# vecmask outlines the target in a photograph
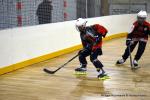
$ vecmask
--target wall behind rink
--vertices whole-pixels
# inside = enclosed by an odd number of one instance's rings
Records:
[[[3,74],[10,71],[15,70],[22,67],[48,59],[59,55],[73,51],[78,49],[81,48],[81,44],[79,34],[76,30],[75,27],[75,21],[68,21],[64,22],[61,22],[57,23],[49,24],[34,26],[18,28],[11,29],[5,30],[0,31],[0,74]],[[133,14],[128,14],[126,15],[117,15],[100,17],[87,19],[88,21],[88,25],[94,24],[96,23],[104,25],[109,31],[108,36],[110,36],[119,33],[127,32],[132,24],[135,20],[137,15]],[[149,18],[147,19],[150,19],[150,15]],[[68,48],[70,49],[65,49]]]

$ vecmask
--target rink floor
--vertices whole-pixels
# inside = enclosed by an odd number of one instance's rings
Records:
[[[54,75],[50,75],[42,71],[44,67],[46,67],[52,70],[56,69],[59,66],[75,55],[79,51],[72,52],[72,53],[57,57],[46,61],[29,66],[10,73],[6,74],[0,76],[0,100],[150,100],[150,40],[147,46],[146,50],[143,56],[139,62],[139,66],[141,66],[141,68],[135,71],[131,71],[130,67],[129,60],[122,66],[116,66],[115,63],[121,56],[124,51],[125,47],[125,38],[113,40],[103,43],[103,55],[98,58],[103,62],[106,71],[111,78],[111,79],[105,81],[101,81],[97,79],[97,73],[94,67],[90,61],[88,64],[88,72],[87,76],[77,77],[74,74],[74,69],[80,65],[77,58],[69,64],[64,68],[59,71]],[[133,52],[134,57],[135,52]],[[89,56],[87,59],[89,60]]]

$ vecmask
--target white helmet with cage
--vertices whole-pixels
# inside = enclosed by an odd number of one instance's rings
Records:
[[[146,20],[147,16],[147,12],[142,10],[137,14],[137,17],[141,18],[145,18]]]
[[[82,18],[78,18],[76,22],[76,26],[78,27],[82,26],[86,26],[87,21],[86,20]]]
[[[75,26],[76,24],[76,28],[78,31],[83,28],[87,26],[86,25],[87,21],[86,20],[82,18],[78,18],[76,21]]]

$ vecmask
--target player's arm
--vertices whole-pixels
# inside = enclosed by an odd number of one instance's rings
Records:
[[[93,44],[94,47],[95,45],[100,44],[98,43],[102,41],[102,36],[103,35],[99,34],[95,36],[95,40]]]
[[[81,37],[81,40],[83,48],[84,49],[80,50],[78,54],[83,53],[81,52],[89,51],[91,49],[90,45],[87,44],[86,40],[83,39],[83,37]]]
[[[96,24],[93,26],[95,30],[97,33],[95,39],[95,41],[96,39],[95,44],[98,44],[101,40],[102,42],[102,37],[105,37],[107,33],[108,32],[106,28],[98,24]]]
[[[83,48],[85,48],[87,44],[85,38],[84,39],[84,34],[80,33],[80,37]]]
[[[130,29],[127,35],[126,44],[127,46],[131,44],[132,42],[133,44],[132,38],[132,34],[135,28],[135,25],[133,24]]]
[[[98,35],[105,37],[108,32],[108,30],[104,27],[98,24],[95,24],[94,27],[95,30],[97,31]]]
[[[81,37],[81,41],[83,48],[86,48],[87,43],[86,42],[83,38],[84,37],[80,36]]]

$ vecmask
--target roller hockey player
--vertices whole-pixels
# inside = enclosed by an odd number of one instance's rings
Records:
[[[107,29],[102,26],[98,24],[93,24],[95,25],[89,26],[87,28],[86,23],[88,22],[84,19],[81,18],[77,19],[76,23],[76,27],[77,29],[80,33],[80,37],[82,42],[83,48],[83,50],[80,50],[79,53],[79,57],[80,67],[75,69],[76,72],[79,73],[86,73],[87,69],[87,64],[86,57],[89,56],[90,56],[90,60],[96,68],[98,73],[99,73],[98,77],[99,79],[102,78],[107,77],[107,75],[104,70],[103,68],[103,64],[97,59],[98,55],[102,55],[102,48],[101,50],[102,42],[102,37],[105,37],[107,33]]]
[[[130,52],[129,51],[129,45],[130,47],[130,51],[132,52],[138,43],[138,49],[134,59],[132,63],[133,63],[133,68],[139,68],[138,63],[139,60],[143,54],[148,40],[148,35],[150,35],[150,24],[146,21],[147,15],[146,11],[140,11],[137,15],[137,21],[134,22],[132,27],[131,30],[127,36],[126,43],[127,47],[124,54],[122,55],[122,59],[119,60],[115,63],[118,64],[123,64],[129,56]]]

